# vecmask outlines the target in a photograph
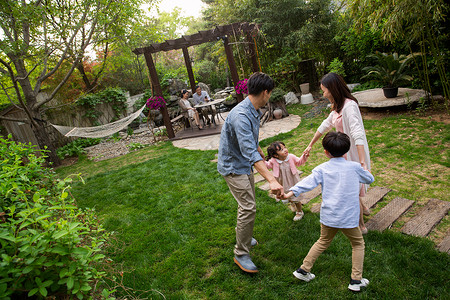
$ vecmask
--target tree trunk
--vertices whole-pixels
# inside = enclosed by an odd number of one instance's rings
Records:
[[[45,129],[45,125],[47,124],[47,121],[42,120],[39,112],[33,110],[32,112],[34,120],[32,120],[31,125],[34,134],[38,142],[38,147],[43,150],[45,149],[49,151],[45,153],[46,157],[47,155],[46,160],[49,164],[52,163],[52,166],[58,166],[61,164],[61,160],[59,158],[56,153],[56,149],[48,134]]]
[[[43,149],[48,148],[46,149],[50,151],[45,153],[46,157],[46,161],[49,163],[52,163],[52,166],[58,166],[61,164],[61,160],[59,158],[56,153],[56,150],[47,133],[45,130],[44,124],[41,125],[41,121],[40,123],[39,121],[38,126],[32,126],[32,128],[38,142],[40,148]]]

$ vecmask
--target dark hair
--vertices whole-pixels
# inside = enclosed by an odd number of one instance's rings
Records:
[[[266,159],[267,160],[271,159],[271,158],[276,156],[278,151],[282,149],[282,146],[286,146],[285,145],[283,142],[278,141],[271,143],[271,144],[267,149],[268,156],[267,154]]]
[[[324,137],[322,141],[323,148],[329,152],[333,157],[340,157],[342,156],[349,151],[350,147],[350,139],[348,135],[344,133],[331,131],[327,133]]]
[[[351,94],[350,90],[344,80],[341,76],[335,73],[327,73],[321,80],[321,84],[329,90],[333,98],[335,103],[332,108],[334,110],[339,113],[342,109],[344,105],[346,98],[351,99],[358,103],[357,99]]]
[[[183,98],[183,95],[188,92],[186,89],[183,89],[181,92],[181,98]]]
[[[195,90],[193,91],[195,91],[199,88],[201,88],[198,84],[196,87],[195,85]]]
[[[252,95],[258,95],[262,92],[266,90],[270,93],[274,88],[274,82],[272,78],[268,75],[264,73],[260,72],[254,72],[249,78],[247,82],[248,93]]]

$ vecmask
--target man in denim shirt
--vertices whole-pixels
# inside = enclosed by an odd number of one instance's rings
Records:
[[[260,108],[267,104],[274,86],[273,80],[266,74],[258,72],[249,77],[247,84],[249,96],[231,110],[222,128],[221,133],[218,160],[218,171],[225,179],[231,192],[238,204],[238,210],[236,230],[236,243],[234,251],[234,261],[244,272],[255,273],[259,271],[252,261],[249,252],[251,246],[257,242],[252,237],[256,212],[255,189],[253,171],[253,167],[269,182],[271,191],[280,196],[284,189],[276,180],[266,166],[264,160],[264,155],[259,145],[259,126],[261,115]]]

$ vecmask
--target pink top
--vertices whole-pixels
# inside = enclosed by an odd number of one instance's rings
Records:
[[[342,117],[342,111],[341,109],[341,113],[336,112],[333,116],[332,119],[332,123],[334,127],[335,127],[338,132],[344,132]],[[350,99],[346,99],[344,103],[344,105],[351,101]]]
[[[288,154],[287,160],[289,161],[290,169],[293,175],[298,174],[298,171],[296,167],[297,166],[303,165],[307,160],[307,158],[304,154],[299,158],[296,156],[292,154]],[[272,157],[269,161],[265,161],[266,165],[268,169],[273,169],[273,176],[275,177],[279,177],[280,173],[280,166],[276,159]]]

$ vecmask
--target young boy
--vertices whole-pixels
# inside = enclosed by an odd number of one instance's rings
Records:
[[[347,289],[358,292],[369,284],[368,280],[362,277],[365,243],[359,227],[359,218],[360,214],[359,197],[360,183],[370,184],[375,180],[370,172],[362,168],[360,164],[346,160],[343,156],[350,149],[350,139],[345,133],[337,132],[328,132],[322,140],[325,154],[331,160],[314,168],[311,174],[291,188],[287,194],[283,194],[280,198],[285,199],[295,196],[313,189],[320,184],[322,185],[322,203],[320,213],[321,232],[320,237],[311,248],[300,267],[292,273],[296,278],[308,282],[316,277],[310,272],[314,263],[320,254],[328,248],[337,232],[342,231],[350,241],[352,246],[352,271],[350,283]]]

